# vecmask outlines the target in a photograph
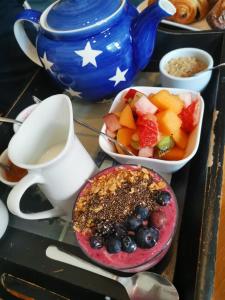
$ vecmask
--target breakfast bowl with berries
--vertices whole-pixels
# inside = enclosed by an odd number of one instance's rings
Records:
[[[161,261],[169,249],[176,230],[178,214],[177,200],[171,187],[159,174],[152,170],[144,167],[132,165],[118,165],[101,171],[88,181],[81,190],[76,200],[73,211],[73,226],[78,244],[85,254],[92,260],[102,266],[124,272],[138,272],[146,270],[154,266]]]
[[[101,131],[105,133],[127,147],[134,155],[126,155],[119,146],[115,146],[105,137],[99,135],[99,144],[101,149],[118,162],[122,164],[139,164],[153,169],[161,174],[176,172],[189,162],[196,153],[199,145],[200,139],[204,107],[204,103],[203,99],[199,93],[191,90],[169,88],[147,87],[143,87],[139,86],[126,89],[122,91],[116,96],[108,113],[103,118],[104,124]]]

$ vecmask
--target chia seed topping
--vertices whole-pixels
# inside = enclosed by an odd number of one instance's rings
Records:
[[[85,187],[78,198],[73,213],[74,227],[75,231],[95,234],[98,230],[100,224],[107,224],[106,228],[115,223],[122,223],[126,220],[128,216],[132,214],[138,205],[144,206],[149,208],[150,212],[155,210],[157,208],[157,204],[155,200],[155,196],[158,190],[165,189],[166,183],[159,178],[155,178],[154,173],[142,167],[131,169],[118,167],[112,171],[114,172],[104,173],[90,181]]]

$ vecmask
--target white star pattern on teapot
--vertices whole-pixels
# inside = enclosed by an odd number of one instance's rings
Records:
[[[53,63],[47,59],[47,55],[45,51],[44,54],[43,59],[41,56],[40,58],[46,70],[50,70],[52,73],[51,67],[55,64]]]
[[[91,48],[91,44],[88,41],[84,49],[82,50],[74,51],[75,53],[83,58],[82,64],[82,68],[83,67],[89,64],[89,63],[97,67],[96,58],[99,55],[104,51],[99,50],[95,50]]]
[[[129,69],[127,69],[123,71],[121,71],[119,67],[117,67],[116,72],[116,74],[112,77],[109,78],[110,81],[115,81],[114,87],[115,86],[121,82],[122,81],[126,81],[126,80],[125,76],[128,70]]]
[[[71,96],[81,98],[81,92],[76,91],[74,90],[70,87],[64,91],[68,92]]]

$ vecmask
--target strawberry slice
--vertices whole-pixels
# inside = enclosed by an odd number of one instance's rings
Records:
[[[147,146],[150,147],[154,147],[158,142],[159,132],[157,123],[155,119],[155,116],[151,114],[146,114],[148,115],[140,116],[138,117],[137,122],[137,126],[138,130],[140,147],[142,148]]]
[[[136,122],[136,125],[139,126],[147,126],[146,120],[147,121],[149,121],[147,120],[155,122],[157,125],[157,117],[154,115],[150,113],[147,114],[138,116],[138,118]]]
[[[197,125],[199,121],[200,113],[200,104],[199,100],[196,100],[186,107],[184,107],[179,115],[180,119],[181,117],[182,123],[181,128],[188,133],[190,133]]]
[[[108,130],[111,132],[114,132],[121,128],[120,121],[119,123],[119,118],[116,114],[112,113],[109,113],[103,117],[103,119],[107,129]]]
[[[129,99],[133,99],[135,95],[137,92],[137,90],[131,88],[131,90],[130,88],[126,94],[125,93],[124,100],[125,98],[128,102]]]

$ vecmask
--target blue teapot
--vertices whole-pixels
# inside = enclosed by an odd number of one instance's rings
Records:
[[[87,101],[97,101],[112,96],[121,90],[131,85],[137,73],[145,68],[149,61],[154,49],[155,39],[158,23],[164,18],[173,15],[176,10],[172,3],[167,0],[159,0],[139,13],[135,7],[125,0],[59,0],[50,5],[43,13],[28,8],[18,15],[14,25],[14,33],[20,47],[31,60],[40,66],[44,67],[51,77],[69,94]],[[32,22],[37,30],[36,46],[34,46],[26,33],[24,26],[24,21]]]

